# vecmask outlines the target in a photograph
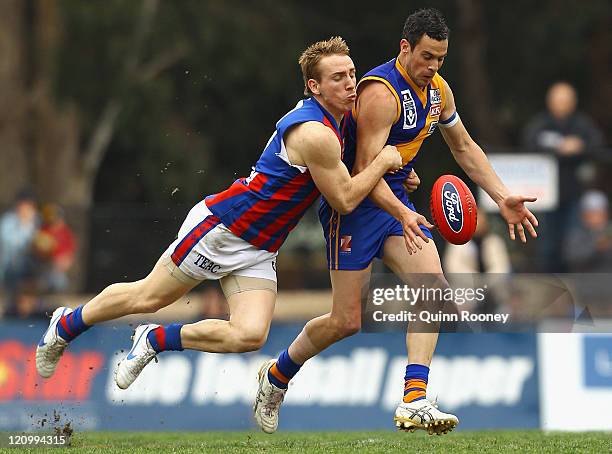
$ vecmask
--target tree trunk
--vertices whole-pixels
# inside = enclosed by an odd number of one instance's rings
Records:
[[[58,105],[51,88],[56,75],[56,59],[60,38],[61,23],[56,0],[36,0],[33,21],[34,27],[33,34],[34,42],[33,49],[35,65],[33,69],[32,85],[33,99],[31,111],[31,121],[28,121],[30,141],[32,147],[31,176],[36,185],[41,202],[55,202],[65,206],[82,203],[82,195],[70,192],[68,188],[75,171],[78,171],[79,155],[79,135],[78,112],[74,105]]]
[[[28,102],[24,80],[26,71],[24,58],[26,54],[25,31],[25,4],[20,0],[4,0],[2,4],[2,14],[0,14],[0,85],[2,89],[0,93],[0,209],[8,206],[17,192],[29,183],[24,128]]]
[[[487,39],[482,0],[456,0],[459,13],[459,32],[461,45],[460,50],[460,65],[462,76],[462,100],[459,100],[458,110],[464,109],[469,111],[469,115],[473,122],[472,128],[478,140],[488,144],[500,145],[504,143],[503,137],[497,122],[491,102],[491,94],[489,79],[484,61],[486,55]]]
[[[589,112],[592,113],[598,125],[606,135],[605,140],[605,144],[612,144],[612,112],[608,103],[612,98],[612,70],[610,66],[612,55],[610,48],[610,43],[612,43],[612,20],[607,16],[602,16],[595,24],[591,32],[590,46],[588,46],[590,65],[590,73],[592,77],[588,107]]]
[[[116,122],[123,104],[122,93],[118,93],[106,103],[85,149],[80,149],[79,111],[74,103],[59,104],[52,89],[56,74],[57,51],[61,41],[62,24],[57,0],[32,0],[26,3],[19,0],[4,0],[0,17],[0,85],[4,88],[0,93],[0,156],[2,160],[0,167],[0,206],[7,206],[21,188],[29,185],[34,189],[42,203],[52,202],[66,208],[67,220],[79,241],[77,260],[72,272],[73,290],[79,288],[84,279],[86,258],[89,241],[89,213],[93,200],[93,187],[98,170],[114,133]],[[123,67],[119,74],[124,92],[136,81],[142,54],[159,2],[155,0],[143,0],[141,10],[134,28],[134,33],[124,59]]]

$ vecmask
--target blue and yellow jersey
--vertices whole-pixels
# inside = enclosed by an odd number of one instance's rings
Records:
[[[446,104],[446,93],[443,79],[437,72],[425,89],[421,89],[413,82],[396,58],[369,71],[359,82],[358,88],[371,81],[375,81],[385,84],[395,97],[397,110],[395,121],[390,131],[386,144],[396,146],[403,159],[403,168],[393,174],[385,174],[385,179],[394,193],[402,200],[406,198],[406,194],[402,184],[412,169],[423,141],[434,132],[440,121],[440,116]],[[355,161],[356,149],[356,134],[358,111],[354,109],[346,122],[344,162],[351,172]],[[372,205],[371,200],[367,199],[362,203]],[[451,116],[445,123],[454,120]]]

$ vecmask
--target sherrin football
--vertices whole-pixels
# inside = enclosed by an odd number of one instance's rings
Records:
[[[459,177],[452,175],[443,175],[437,179],[432,189],[430,201],[431,214],[434,222],[441,235],[450,243],[459,245],[467,243],[472,237],[475,231],[477,223],[477,207],[473,195],[465,183]]]

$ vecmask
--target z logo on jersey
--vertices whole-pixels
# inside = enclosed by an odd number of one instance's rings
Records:
[[[416,106],[414,101],[410,90],[401,90],[402,100],[402,105],[404,113],[404,122],[403,129],[411,129],[416,127],[417,121],[417,113]]]
[[[350,235],[343,235],[341,238],[340,248],[340,252],[343,253],[351,253],[352,249],[352,236]]]

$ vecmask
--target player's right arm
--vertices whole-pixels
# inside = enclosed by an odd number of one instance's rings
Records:
[[[401,157],[395,147],[386,146],[372,163],[358,175],[351,177],[345,165],[341,160],[341,149],[339,141],[333,132],[327,127],[318,122],[307,122],[297,126],[286,134],[285,141],[289,158],[294,163],[303,163],[308,169],[317,187],[333,208],[343,215],[353,211],[357,206],[368,194],[385,173],[390,170],[398,170],[401,166]]]
[[[472,139],[462,122],[460,118],[451,126],[440,130],[456,161],[471,179],[488,193],[491,198],[498,204],[501,214],[507,222],[510,238],[515,241],[515,227],[522,242],[526,242],[525,228],[534,239],[537,235],[535,228],[539,224],[534,214],[525,206],[525,202],[534,202],[537,198],[511,194],[494,170],[480,146]],[[444,82],[444,86],[446,93],[446,104],[440,116],[441,120],[447,120],[457,113],[453,93],[448,83]]]
[[[355,172],[361,172],[375,158],[388,139],[390,130],[397,117],[397,103],[394,96],[386,86],[379,82],[369,81],[361,90],[358,98],[357,133],[357,146],[355,166]],[[425,217],[409,209],[394,194],[384,179],[381,179],[371,192],[369,196],[377,205],[399,220],[402,224],[407,247],[409,253],[416,252],[416,247],[421,248],[417,236],[428,242],[429,240],[420,228],[419,223],[433,229],[433,227]]]

